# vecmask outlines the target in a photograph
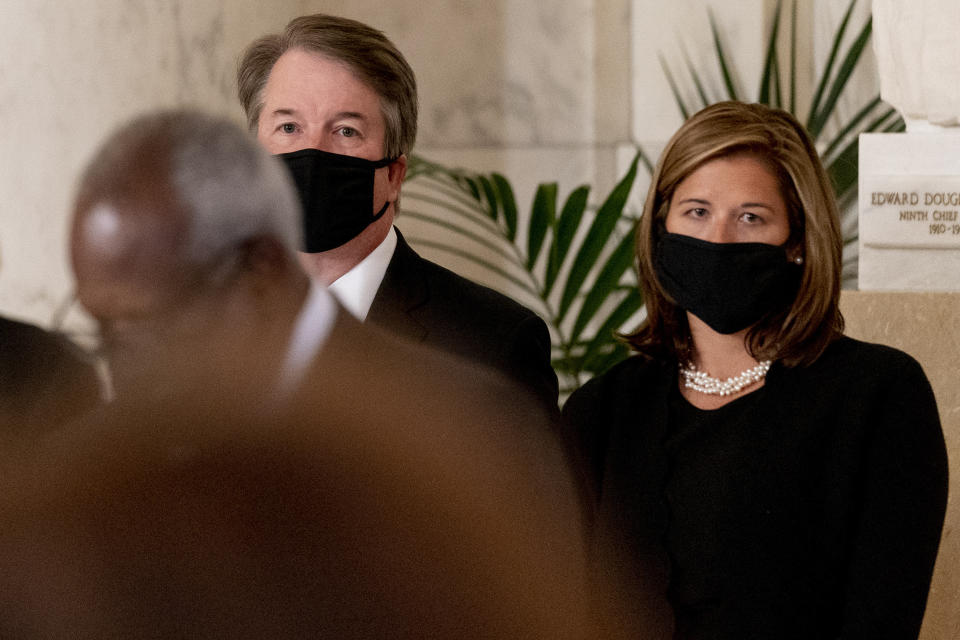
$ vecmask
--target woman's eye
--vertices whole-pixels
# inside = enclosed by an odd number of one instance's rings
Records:
[[[754,223],[758,223],[762,220],[759,215],[749,212],[745,212],[742,214],[742,218],[745,222],[753,224]]]
[[[708,213],[706,209],[702,208],[695,208],[690,211],[690,214],[696,217],[705,217]]]

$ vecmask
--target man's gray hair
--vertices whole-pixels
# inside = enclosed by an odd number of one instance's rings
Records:
[[[266,235],[276,238],[292,253],[303,247],[300,203],[288,172],[277,159],[265,152],[242,127],[224,118],[189,109],[147,113],[132,120],[110,136],[93,159],[81,180],[80,197],[90,200],[114,194],[134,195],[147,179],[169,187],[173,201],[186,223],[186,236],[180,244],[180,257],[186,264],[199,264],[241,245],[251,238]]]

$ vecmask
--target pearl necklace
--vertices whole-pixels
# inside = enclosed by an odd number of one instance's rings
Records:
[[[771,365],[771,360],[765,360],[735,376],[722,380],[711,376],[704,371],[698,370],[694,364],[690,362],[680,368],[680,373],[684,380],[684,386],[704,394],[724,396],[732,395],[749,386],[763,379],[766,375]]]

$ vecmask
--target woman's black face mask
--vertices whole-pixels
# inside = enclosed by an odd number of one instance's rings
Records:
[[[357,157],[326,152],[316,149],[304,149],[277,155],[290,170],[303,208],[304,251],[310,253],[326,251],[345,244],[357,236],[371,224],[384,215],[391,202],[387,201],[377,213],[373,213],[373,200],[375,171],[392,163],[395,159],[385,158],[376,162]]]
[[[695,315],[720,334],[731,334],[750,327],[769,313],[784,308],[795,296],[798,290],[802,267],[788,260],[785,247],[761,243],[714,243],[679,234],[663,233],[658,242],[654,259],[655,271],[660,284],[677,305]]]

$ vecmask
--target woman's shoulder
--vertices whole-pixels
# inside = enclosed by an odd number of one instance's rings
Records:
[[[862,374],[880,375],[890,372],[903,372],[903,369],[922,371],[920,365],[917,360],[907,353],[896,348],[882,344],[866,342],[846,336],[841,336],[830,345],[814,366],[826,367],[843,370],[849,369],[854,370]]]
[[[866,342],[842,335],[832,342],[818,359],[812,365],[777,371],[776,375],[787,387],[797,391],[801,389],[820,395],[838,394],[847,398],[874,397],[893,392],[904,392],[910,395],[923,392],[930,385],[922,367],[916,359],[903,351],[887,345]]]
[[[668,364],[644,355],[633,355],[614,365],[605,372],[590,379],[571,394],[564,405],[565,409],[576,407],[584,408],[589,411],[597,404],[608,406],[638,397],[640,390],[653,388],[663,373],[669,370]]]
[[[584,384],[581,388],[618,388],[626,384],[635,385],[638,380],[647,379],[661,375],[667,369],[668,364],[645,355],[635,354],[612,366],[607,371],[594,377]]]

